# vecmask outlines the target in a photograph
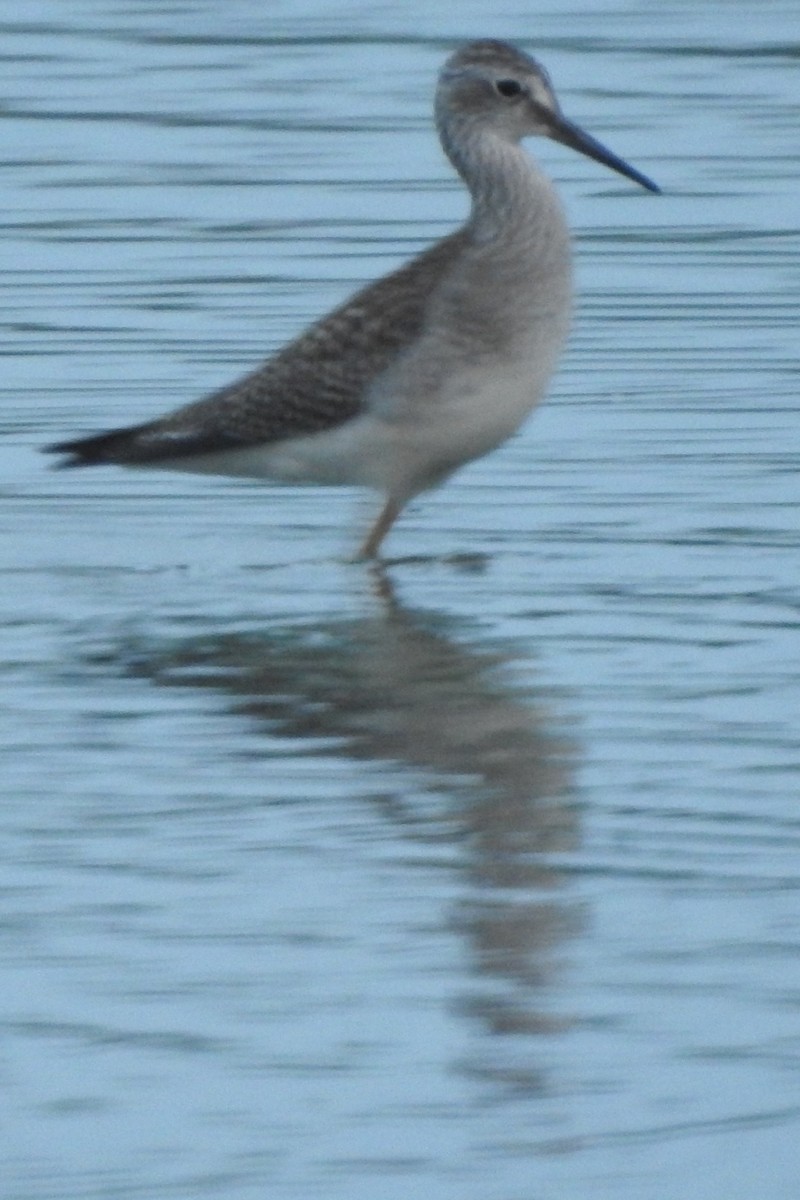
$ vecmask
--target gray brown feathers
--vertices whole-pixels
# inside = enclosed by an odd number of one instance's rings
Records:
[[[59,466],[85,466],[106,463],[134,465],[274,442],[286,438],[323,432],[356,417],[362,410],[368,387],[418,335],[424,324],[428,303],[451,263],[457,260],[466,235],[463,230],[442,240],[398,270],[367,286],[257,368],[231,385],[151,422],[47,446],[47,451],[70,456]]]

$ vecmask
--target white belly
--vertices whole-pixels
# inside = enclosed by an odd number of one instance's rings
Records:
[[[404,499],[435,485],[463,464],[496,448],[515,432],[541,398],[553,367],[538,356],[536,362],[525,360],[453,373],[437,395],[409,395],[383,392],[375,409],[327,431],[254,446],[162,460],[152,466],[195,473],[219,474],[288,483],[366,486]]]

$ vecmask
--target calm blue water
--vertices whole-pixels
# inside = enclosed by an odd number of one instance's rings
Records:
[[[800,119],[796,4],[698,1],[517,5],[379,4],[35,1],[0,5],[2,440],[0,444],[0,739],[4,802],[0,811],[0,1155],[4,1200],[155,1198],[434,1200],[794,1200],[800,1179],[800,613],[797,130]],[[543,58],[570,115],[664,186],[656,198],[557,146],[533,147],[559,180],[576,234],[580,304],[573,339],[547,405],[516,440],[411,508],[393,533],[383,572],[343,563],[368,513],[352,495],[157,474],[49,473],[37,449],[46,441],[153,415],[230,380],[357,286],[454,227],[466,205],[430,131],[431,90],[440,61],[464,37],[512,37]]]

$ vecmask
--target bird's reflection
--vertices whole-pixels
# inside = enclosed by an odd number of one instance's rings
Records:
[[[484,649],[456,636],[457,623],[444,616],[407,610],[398,603],[385,576],[375,575],[377,593],[366,615],[249,631],[206,634],[135,654],[132,667],[163,686],[211,687],[235,697],[235,710],[254,718],[267,734],[306,740],[310,754],[335,739],[344,757],[415,769],[414,786],[381,788],[380,807],[406,838],[447,838],[458,842],[464,882],[455,912],[448,915],[471,946],[472,971],[463,1007],[494,1033],[541,1033],[562,1027],[564,1017],[548,1013],[545,994],[557,970],[557,949],[575,930],[573,910],[561,894],[562,879],[553,857],[574,847],[578,837],[578,815],[574,795],[574,751],[546,700],[512,681],[513,650]],[[424,803],[425,784],[439,804]]]

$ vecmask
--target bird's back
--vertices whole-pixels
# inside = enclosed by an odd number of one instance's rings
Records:
[[[417,339],[425,323],[428,305],[451,267],[459,259],[466,237],[464,229],[444,238],[400,268],[363,288],[253,371],[228,386],[180,408],[155,421],[61,444],[53,449],[74,455],[71,466],[100,461],[142,465],[261,445],[322,432],[343,424],[362,413],[370,386]]]

